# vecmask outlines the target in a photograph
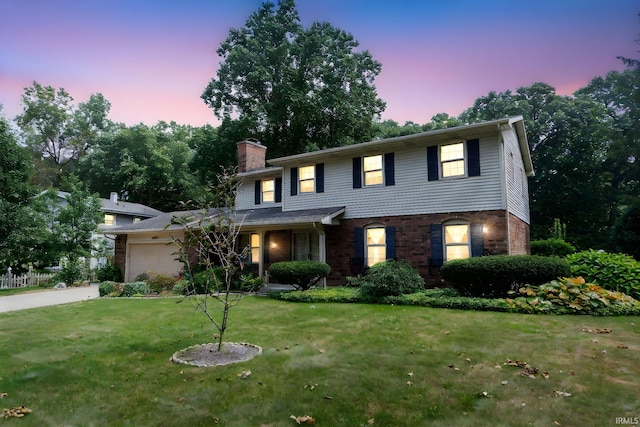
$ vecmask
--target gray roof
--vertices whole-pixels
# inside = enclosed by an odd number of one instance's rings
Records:
[[[177,211],[166,213],[162,213],[158,216],[143,220],[139,222],[111,228],[102,231],[106,234],[124,234],[146,232],[168,230],[179,230],[183,228],[182,224],[175,223],[175,219],[182,219],[186,217],[187,221],[194,222],[202,218],[204,211],[200,210],[191,210],[189,211]],[[209,212],[210,216],[215,214],[215,210],[210,210]]]
[[[277,226],[288,226],[318,223],[319,224],[331,224],[345,211],[345,207],[332,207],[287,211],[283,211],[278,207],[269,208],[245,210],[236,212],[236,221],[244,227]]]
[[[150,218],[162,214],[163,212],[139,203],[128,202],[119,200],[115,203],[109,199],[101,199],[102,207],[103,212],[125,214],[133,216]]]
[[[299,210],[293,211],[282,211],[280,207],[268,208],[237,211],[235,220],[243,228],[268,227],[285,227],[314,224],[334,224],[345,211],[345,207],[335,207]],[[174,218],[186,218],[189,223],[195,225],[206,215],[214,218],[219,210],[213,209],[206,212],[202,210],[180,211],[160,214],[156,217],[123,226],[111,228],[102,232],[106,234],[132,234],[146,232],[183,229],[183,225],[175,223]]]

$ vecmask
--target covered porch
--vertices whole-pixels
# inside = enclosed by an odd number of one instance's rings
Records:
[[[236,212],[236,223],[240,226],[239,247],[250,247],[250,252],[244,264],[244,271],[260,277],[268,283],[268,269],[271,264],[283,261],[306,260],[327,262],[326,236],[325,232],[328,227],[339,225],[339,222],[345,211],[344,207],[323,208],[292,211],[284,211],[278,208],[255,209]]]

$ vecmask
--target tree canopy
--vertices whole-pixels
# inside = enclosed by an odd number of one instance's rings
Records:
[[[381,64],[373,59],[369,51],[355,51],[359,45],[352,35],[327,23],[313,23],[307,30],[302,27],[294,0],[280,0],[277,6],[267,1],[249,17],[243,28],[230,30],[228,37],[216,51],[223,60],[215,78],[205,88],[202,98],[223,121],[223,128],[231,127],[238,132],[231,132],[234,142],[249,137],[256,137],[269,147],[269,157],[275,157],[370,140],[373,136],[373,122],[385,108],[385,103],[378,96],[373,82],[381,70]],[[241,127],[234,126],[234,122],[241,123]]]

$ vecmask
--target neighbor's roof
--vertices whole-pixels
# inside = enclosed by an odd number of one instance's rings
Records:
[[[298,166],[302,162],[317,163],[346,156],[354,156],[369,155],[377,150],[385,151],[408,147],[425,146],[441,143],[448,140],[462,140],[474,138],[481,138],[487,136],[494,136],[502,131],[504,127],[515,128],[527,176],[533,176],[534,173],[522,115],[489,121],[441,129],[415,134],[326,149],[267,160],[269,164],[282,167],[289,166]]]
[[[102,212],[126,214],[131,216],[135,216],[147,218],[153,217],[162,214],[163,212],[145,205],[137,203],[122,201],[115,203],[108,199],[100,198]],[[65,200],[69,194],[68,192],[60,191],[55,191],[58,197]],[[40,195],[47,193],[44,190]]]

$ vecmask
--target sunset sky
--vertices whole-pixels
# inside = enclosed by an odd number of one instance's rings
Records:
[[[375,84],[380,97],[388,104],[382,119],[427,123],[434,114],[441,112],[456,116],[490,91],[501,92],[543,81],[554,86],[560,94],[570,94],[596,76],[624,68],[617,56],[639,58],[640,3],[636,0],[328,0],[296,0],[303,25],[307,27],[314,21],[327,21],[350,34],[383,65]],[[219,123],[200,97],[209,80],[215,76],[220,59],[215,52],[231,28],[243,27],[248,16],[259,8],[262,0],[0,0],[0,99],[5,117],[12,119],[22,111],[21,94],[33,81],[67,90],[77,103],[87,101],[91,93],[102,93],[112,104],[110,119],[130,125],[142,122],[151,125],[163,120],[198,126]]]

